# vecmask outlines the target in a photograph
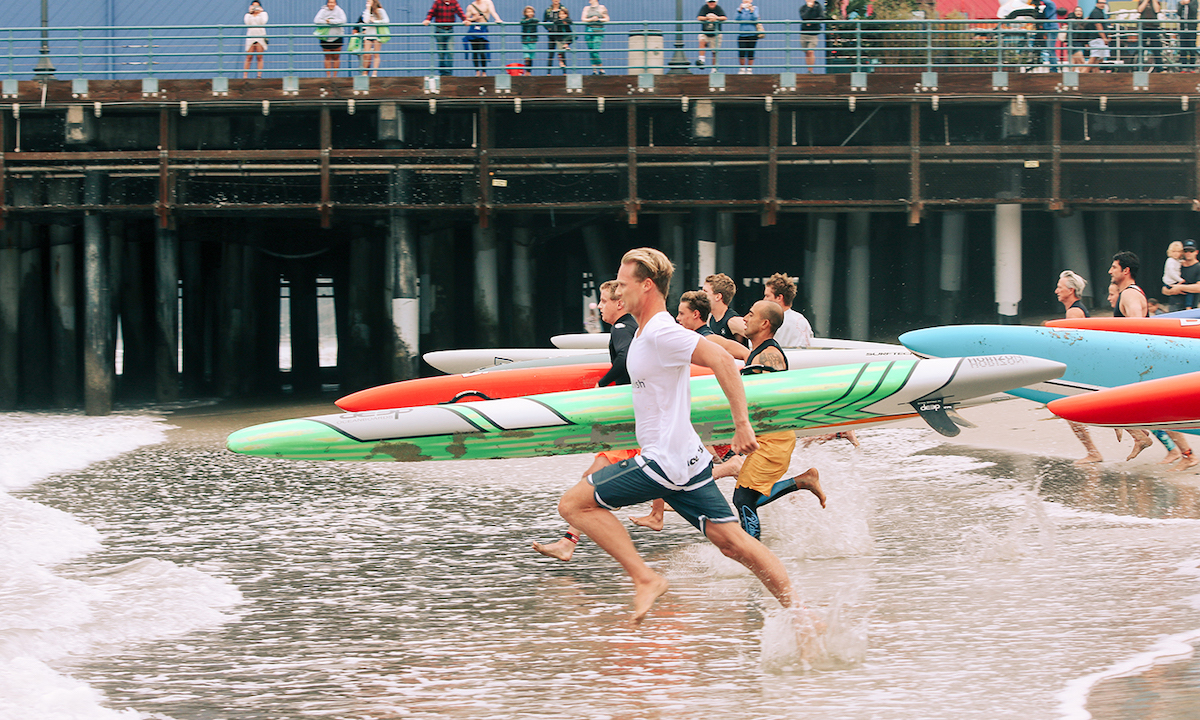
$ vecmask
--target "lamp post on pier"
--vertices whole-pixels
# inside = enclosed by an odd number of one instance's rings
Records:
[[[48,0],[41,0],[41,40],[40,57],[34,69],[38,77],[43,81],[53,79],[53,75],[55,71],[55,67],[50,59],[50,53],[48,39]]]
[[[675,51],[669,63],[668,74],[681,74],[688,73],[690,64],[683,52],[684,43],[683,40],[683,8],[682,4],[683,0],[676,0],[676,19],[675,42]]]

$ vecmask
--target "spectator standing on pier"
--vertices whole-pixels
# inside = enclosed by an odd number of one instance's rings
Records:
[[[387,41],[390,36],[390,31],[387,27],[390,19],[378,0],[367,0],[366,6],[358,20],[359,27],[355,32],[362,32],[362,54],[361,65],[364,76],[369,72],[372,77],[377,76],[381,58],[380,51],[382,43]]]
[[[1086,64],[1086,52],[1088,48],[1088,43],[1094,36],[1094,31],[1089,25],[1084,15],[1082,7],[1077,5],[1071,12],[1067,21],[1070,70],[1081,73],[1087,72],[1088,68]]]
[[[759,27],[760,15],[758,9],[751,0],[742,0],[735,17],[739,24],[738,46],[739,74],[752,74],[752,68],[755,57],[755,50],[759,37]]]
[[[1139,0],[1137,7],[1139,21],[1139,49],[1142,60],[1140,64],[1143,70],[1151,70],[1149,66],[1151,57],[1153,58],[1153,64],[1162,66],[1160,25],[1156,21],[1161,10],[1160,0]]]
[[[828,19],[823,6],[818,0],[805,0],[805,4],[800,7],[800,16],[801,20],[800,33],[801,46],[805,53],[806,62],[810,69],[816,65],[816,50],[818,46],[820,34],[823,28],[820,21]]]
[[[1068,65],[1070,62],[1070,49],[1068,41],[1068,10],[1064,7],[1059,7],[1056,11],[1056,16],[1058,19],[1058,31],[1055,36],[1055,53],[1058,65]]]
[[[535,7],[527,5],[523,11],[523,18],[520,22],[521,30],[521,42],[523,53],[524,64],[527,69],[527,74],[532,74],[532,69],[535,56],[538,35],[539,21],[536,16]]]
[[[585,6],[581,14],[581,21],[586,24],[586,41],[594,74],[604,74],[602,67],[602,59],[598,51],[603,39],[606,24],[610,19],[608,9],[597,0],[589,0],[589,4]]]
[[[556,31],[560,17],[561,4],[559,0],[551,0],[550,6],[544,11],[542,21],[546,28],[548,40],[548,45],[549,53],[547,59],[547,65],[548,73],[550,72],[555,58],[558,53],[558,47],[559,37]]]
[[[486,75],[486,68],[490,58],[487,19],[473,1],[467,8],[465,22],[468,26],[464,43],[470,55],[476,76],[482,77]]]
[[[1191,0],[1178,0],[1177,11],[1180,23],[1178,37],[1180,52],[1180,64],[1183,72],[1194,72],[1197,55],[1197,22],[1196,3]]]
[[[327,77],[336,77],[340,66],[340,55],[344,42],[344,26],[348,20],[344,11],[337,3],[337,0],[327,0],[325,4],[316,14],[313,22],[319,26],[315,32],[320,39],[319,43],[324,53],[324,66]]]
[[[713,73],[717,64],[717,51],[720,46],[721,40],[720,31],[722,22],[728,20],[726,13],[716,0],[707,0],[697,13],[697,19],[701,24],[701,32],[698,39],[699,47],[697,65],[701,67],[705,66],[705,49],[712,47],[712,63],[714,67]]]
[[[1036,0],[1035,7],[1037,14],[1039,30],[1035,35],[1035,45],[1039,49],[1042,64],[1054,65],[1056,61],[1054,50],[1059,25],[1057,21],[1057,8],[1052,0]]]
[[[565,7],[560,7],[559,12],[559,18],[554,27],[556,38],[556,52],[559,58],[559,65],[565,74],[567,70],[567,51],[570,50],[570,46],[574,39],[573,32],[573,25],[569,14],[569,10]]]
[[[1107,0],[1096,0],[1095,6],[1089,14],[1088,19],[1094,34],[1088,41],[1089,49],[1089,65],[1096,66],[1109,57],[1109,47],[1108,26],[1104,21],[1108,19],[1107,10]]]
[[[263,54],[266,50],[268,42],[265,27],[268,21],[268,16],[261,4],[258,0],[253,0],[250,4],[247,12],[244,17],[244,23],[248,28],[245,46],[246,54],[243,77],[247,78],[251,67],[253,58],[257,57],[257,77],[261,78],[264,62]]]
[[[1185,298],[1181,295],[1174,295],[1167,289],[1183,282],[1182,276],[1180,272],[1183,255],[1183,243],[1179,241],[1173,241],[1168,245],[1162,280],[1163,293],[1169,295],[1168,304],[1171,311],[1185,310]]]
[[[434,34],[438,57],[439,75],[448,76],[452,74],[453,63],[450,47],[453,24],[456,20],[467,20],[465,15],[457,0],[434,0],[432,5],[423,24],[427,26],[434,23]]]

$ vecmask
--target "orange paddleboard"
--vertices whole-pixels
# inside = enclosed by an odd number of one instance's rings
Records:
[[[350,394],[336,401],[337,406],[349,412],[359,412],[431,405],[467,401],[521,397],[531,395],[593,388],[610,368],[608,363],[567,365],[482,372],[414,379],[382,385]],[[711,375],[711,370],[692,365],[691,376]]]
[[[1084,424],[1114,427],[1149,427],[1175,430],[1200,427],[1200,373],[1193,372],[1061,398],[1047,404],[1048,409],[1063,418]]]
[[[1051,320],[1044,324],[1049,327],[1092,330],[1200,339],[1200,318],[1132,318],[1096,317],[1094,318],[1076,318]]]

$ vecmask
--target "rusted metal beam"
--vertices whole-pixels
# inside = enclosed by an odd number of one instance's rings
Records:
[[[320,223],[322,229],[329,229],[332,225],[331,212],[332,208],[330,164],[330,156],[332,141],[331,116],[328,107],[322,107],[319,116],[320,183]]]
[[[920,168],[921,156],[920,133],[920,105],[916,102],[911,102],[909,107],[910,129],[910,189],[908,201],[908,225],[914,225],[919,224],[923,208],[921,200],[921,175]]]
[[[1052,102],[1051,107],[1051,182],[1050,193],[1051,199],[1048,205],[1049,210],[1054,211],[1062,210],[1065,206],[1061,198],[1062,174],[1062,102]]]
[[[487,104],[481,104],[477,112],[477,138],[479,190],[477,205],[478,225],[482,228],[488,228],[492,196],[492,175],[490,167],[490,112]]]
[[[778,191],[778,159],[779,109],[778,104],[773,104],[768,118],[768,156],[766,172],[766,185],[765,210],[762,217],[762,224],[766,226],[776,225],[779,206]]]
[[[159,111],[159,174],[157,211],[159,228],[166,231],[170,226],[170,206],[172,199],[171,173],[169,159],[169,152],[172,145],[171,116],[168,110],[164,108]]]
[[[637,126],[636,103],[630,101],[627,105],[626,131],[627,137],[627,197],[625,209],[629,225],[637,225],[639,211],[637,157],[638,150],[637,143]]]

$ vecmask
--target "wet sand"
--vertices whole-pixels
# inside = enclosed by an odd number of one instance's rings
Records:
[[[948,440],[947,451],[963,446],[989,453],[1075,460],[1086,453],[1066,422],[1054,416],[1041,404],[1019,399],[1011,399],[960,411],[962,416],[979,427],[963,429],[959,436]],[[1149,717],[1173,720],[1195,717],[1200,702],[1200,689],[1193,680],[1200,676],[1200,658],[1193,657],[1159,665],[1133,676],[1105,680],[1094,686],[1086,708],[1095,720],[1131,720]],[[241,427],[283,419],[340,412],[333,402],[339,395],[335,393],[315,396],[281,398],[277,400],[228,400],[162,412],[166,421],[177,428],[168,434],[168,441],[185,445],[209,445],[222,442],[227,434]],[[1134,444],[1127,432],[1120,442],[1112,429],[1092,428],[1090,433],[1105,461],[1092,467],[1098,473],[1121,473],[1133,483],[1145,481],[1175,486],[1191,497],[1200,489],[1200,467],[1176,473],[1159,463],[1166,451],[1157,441],[1132,461],[1125,460]],[[924,427],[924,422],[916,419],[900,424],[909,427]],[[1200,451],[1200,436],[1193,444]],[[1125,658],[1113,658],[1114,664]]]

